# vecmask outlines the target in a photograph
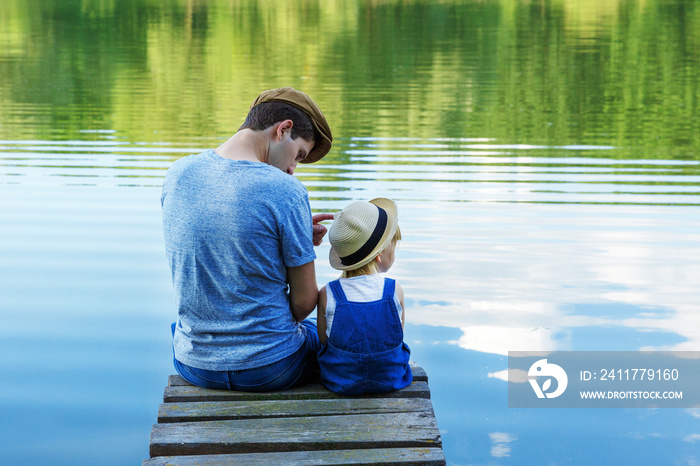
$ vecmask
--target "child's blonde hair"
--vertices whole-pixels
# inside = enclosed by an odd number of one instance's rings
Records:
[[[365,275],[369,275],[379,273],[380,271],[377,264],[376,255],[370,262],[359,268],[351,270],[344,270],[342,273],[341,278],[350,278]],[[390,248],[393,250],[401,239],[401,232],[399,226],[397,225],[396,231],[393,237],[387,245],[386,248],[378,254]]]

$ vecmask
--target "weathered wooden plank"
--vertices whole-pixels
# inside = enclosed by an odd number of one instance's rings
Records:
[[[434,416],[424,413],[392,413],[388,414],[364,414],[344,416],[333,416],[251,419],[158,424],[154,425],[151,434],[150,457],[186,455],[299,451],[422,447],[441,448],[441,440]]]
[[[327,416],[333,415],[414,412],[426,412],[432,414],[433,410],[430,400],[423,398],[397,398],[393,399],[377,398],[368,399],[346,398],[339,399],[311,400],[285,400],[198,402],[174,403],[164,403],[159,406],[158,423],[243,419],[274,417]]]
[[[378,449],[306,451],[275,453],[254,453],[221,455],[158,457],[143,461],[142,466],[204,466],[293,464],[299,466],[326,465],[358,465],[409,466],[440,466],[446,464],[442,448],[400,448],[398,449]]]
[[[163,399],[165,403],[182,402],[221,401],[254,400],[324,399],[340,398],[340,396],[328,390],[320,384],[309,384],[304,386],[277,392],[246,392],[223,390],[213,390],[190,386],[165,387]],[[430,391],[426,382],[418,381],[403,389],[387,393],[375,395],[363,395],[363,398],[430,398]]]
[[[415,366],[411,367],[413,374],[413,381],[423,381],[428,382],[428,377],[426,371],[420,367]],[[168,379],[168,386],[186,386],[191,385],[179,375],[170,375]]]

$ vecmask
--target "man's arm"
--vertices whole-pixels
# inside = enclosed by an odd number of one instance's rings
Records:
[[[311,314],[316,307],[318,296],[318,290],[316,280],[314,262],[312,262],[296,267],[287,267],[287,272],[290,289],[290,305],[294,317],[299,323]],[[313,231],[312,229],[313,244],[316,246],[320,245],[327,231],[326,227],[318,223],[325,220],[330,220],[334,218],[334,214],[317,214],[312,216]]]
[[[316,306],[318,298],[318,290],[316,281],[314,261],[295,267],[287,267],[287,272],[290,290],[289,296],[292,313],[296,321],[301,322],[312,313]]]
[[[317,330],[318,334],[321,344],[325,344],[327,337],[326,332],[327,324],[326,320],[325,311],[327,303],[327,293],[326,288],[324,285],[319,291],[318,295],[317,318]]]

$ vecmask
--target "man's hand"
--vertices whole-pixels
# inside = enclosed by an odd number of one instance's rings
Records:
[[[317,214],[312,216],[313,228],[313,242],[314,246],[319,246],[322,242],[324,237],[327,232],[327,228],[323,225],[319,224],[319,222],[327,220],[331,220],[334,218],[334,214],[326,213],[321,214]]]

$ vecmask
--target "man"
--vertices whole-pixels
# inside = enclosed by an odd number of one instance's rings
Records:
[[[292,175],[298,163],[313,163],[325,156],[331,148],[332,134],[323,113],[309,96],[290,87],[264,91],[253,103],[245,121],[237,133],[216,149],[182,158],[174,163],[166,174],[161,201],[166,251],[178,300],[178,320],[173,325],[174,364],[181,376],[193,384],[210,388],[256,391],[282,390],[299,384],[317,369],[316,353],[320,347],[315,322],[305,319],[315,309],[318,293],[314,265],[315,254],[313,246],[321,243],[327,229],[318,222],[333,218],[332,214],[311,215],[307,189]]]

